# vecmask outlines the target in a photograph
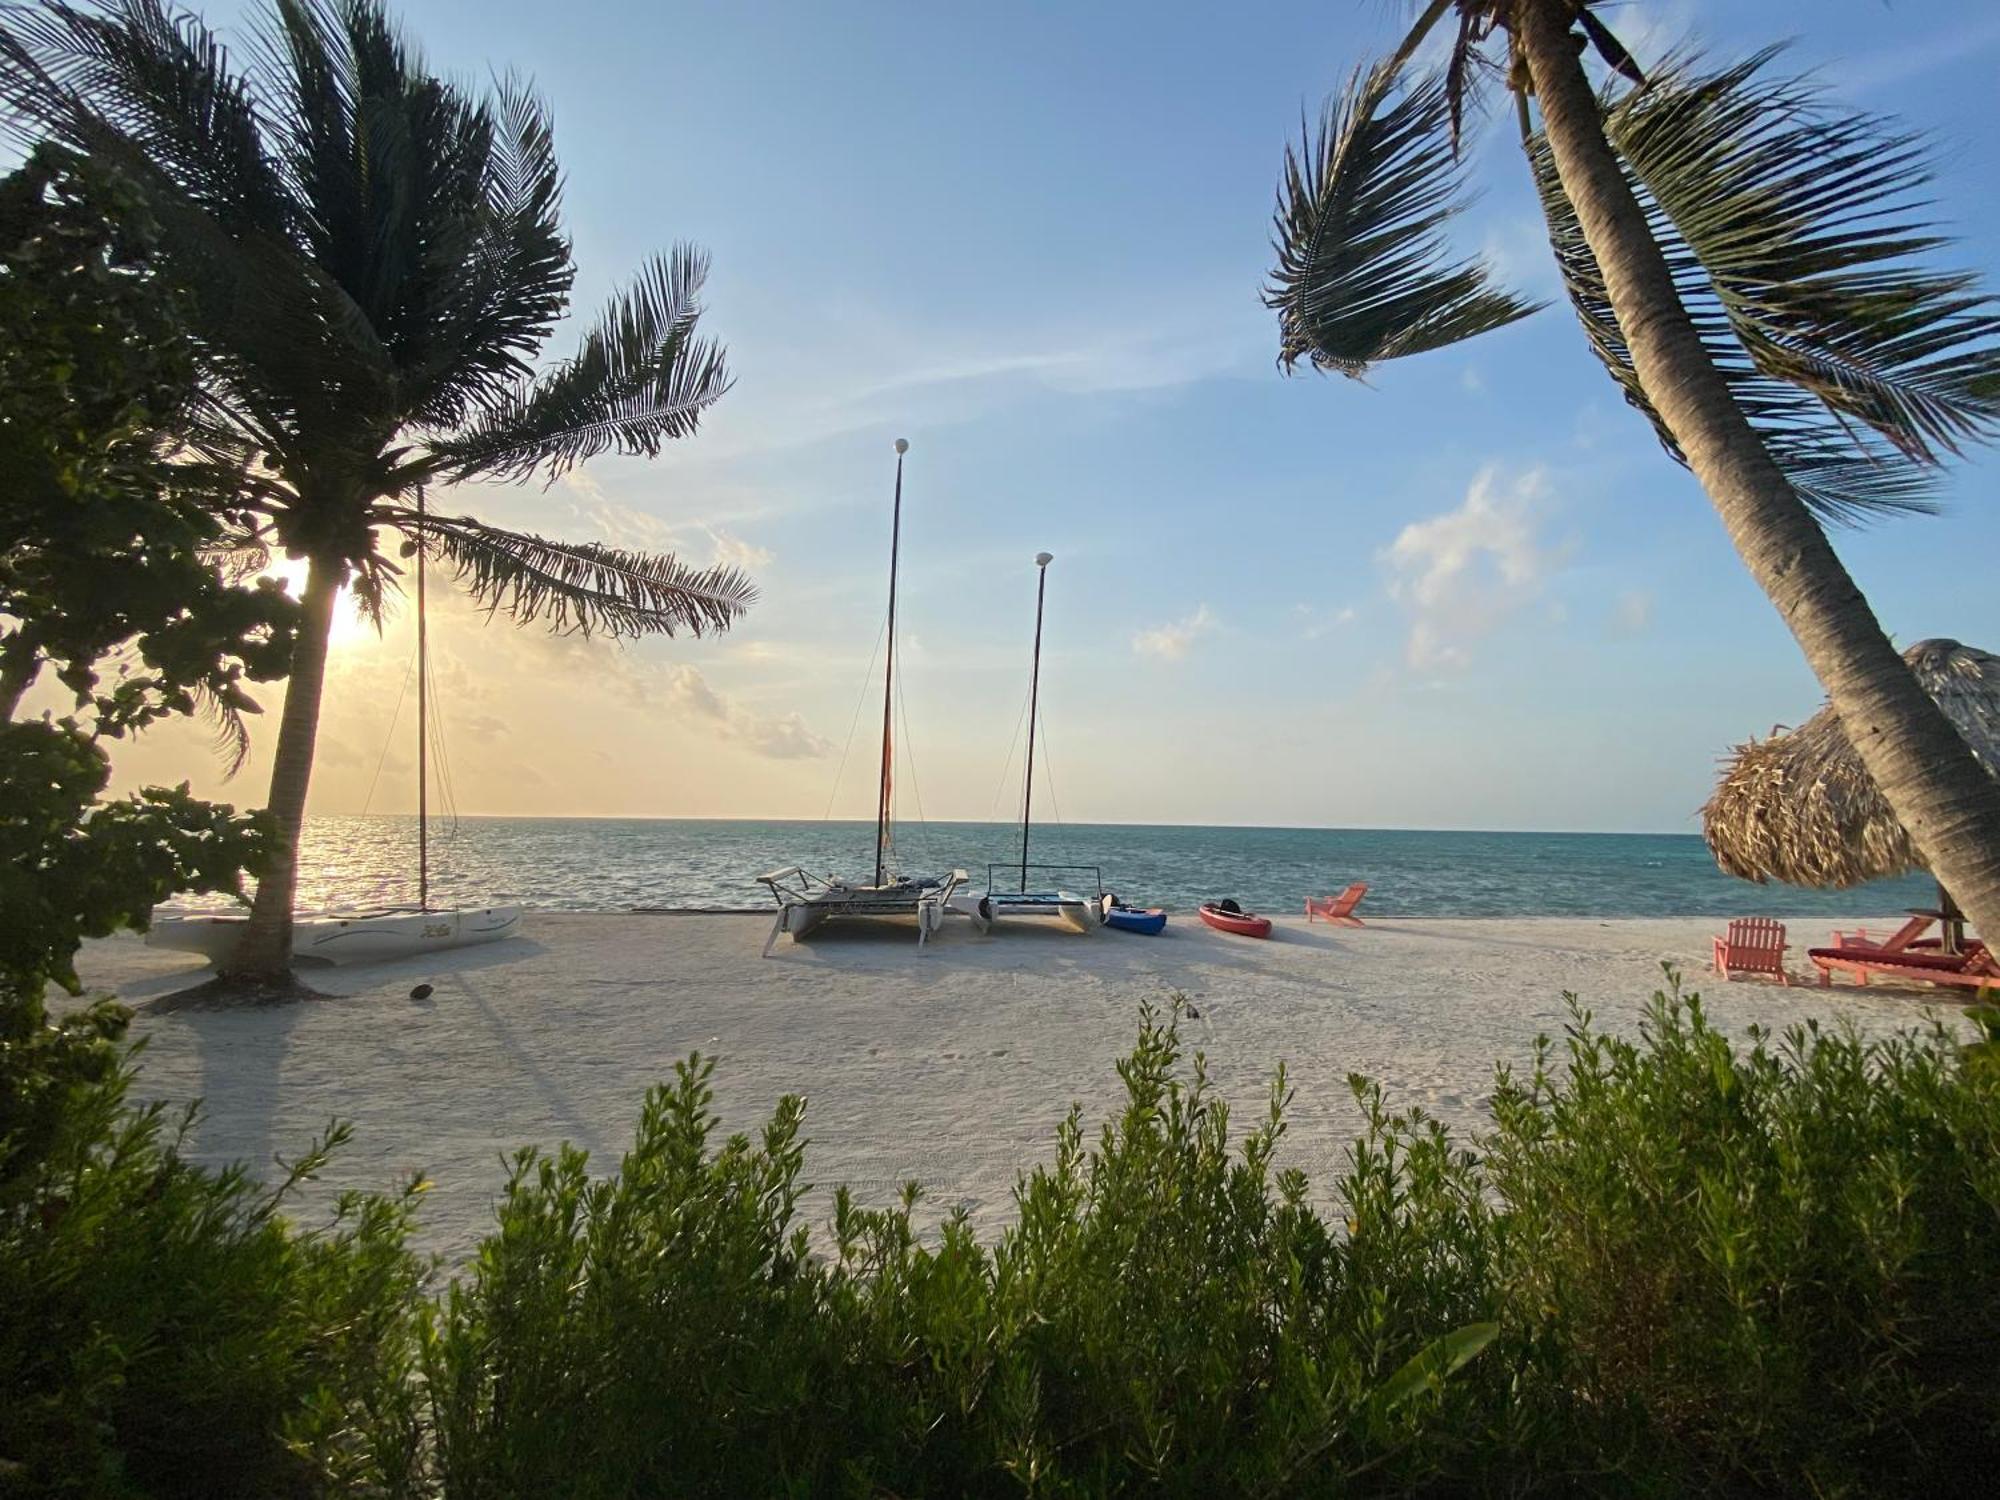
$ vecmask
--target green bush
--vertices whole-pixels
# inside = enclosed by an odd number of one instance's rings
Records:
[[[30,1314],[0,1342],[0,1376],[34,1398],[0,1414],[0,1456],[45,1489],[138,1494],[641,1495],[1863,1495],[1968,1493],[2000,1462],[2000,1066],[1941,1027],[1876,1043],[1810,1028],[1731,1047],[1692,999],[1668,992],[1633,1041],[1601,1036],[1578,1011],[1561,1057],[1547,1044],[1525,1077],[1499,1074],[1491,1131],[1470,1147],[1353,1079],[1367,1124],[1324,1202],[1281,1162],[1288,1086],[1280,1073],[1264,1112],[1243,1131],[1181,1050],[1174,1019],[1148,1015],[1122,1071],[1126,1104],[1092,1139],[1074,1111],[1058,1130],[1054,1162],[1022,1177],[1014,1227],[984,1246],[958,1217],[920,1234],[914,1188],[889,1208],[861,1208],[841,1191],[828,1225],[804,1223],[803,1103],[785,1099],[758,1139],[718,1136],[707,1060],[692,1058],[646,1100],[633,1149],[602,1179],[580,1151],[522,1152],[478,1258],[437,1297],[406,1247],[413,1197],[348,1199],[331,1230],[301,1234],[275,1213],[284,1195],[180,1165],[159,1115],[125,1108],[120,1074],[94,1093],[37,1212],[8,1203],[0,1290]]]
[[[410,1371],[425,1266],[405,1248],[414,1189],[397,1197],[345,1196],[327,1229],[298,1230],[279,1214],[285,1200],[347,1137],[335,1126],[270,1189],[253,1184],[239,1168],[209,1173],[182,1160],[180,1146],[195,1110],[170,1119],[160,1106],[134,1108],[127,1099],[132,1069],[113,1051],[126,1015],[102,1002],[65,1027],[49,1026],[16,999],[0,1043],[0,1092],[63,1101],[59,1119],[44,1109],[14,1113],[13,1124],[35,1126],[0,1136],[0,1408],[0,1494],[259,1497],[414,1490],[418,1449]]]
[[[1484,1166],[1507,1215],[1503,1320],[1530,1338],[1537,1382],[1582,1443],[1614,1439],[1642,1471],[1670,1474],[1692,1491],[1828,1494],[1914,1493],[2000,1465],[2000,1088],[1980,1049],[1962,1049],[1940,1028],[1872,1043],[1810,1024],[1737,1050],[1708,1025],[1698,1000],[1660,996],[1636,1042],[1594,1033],[1580,1014],[1558,1071],[1544,1053],[1525,1081],[1502,1074]]]

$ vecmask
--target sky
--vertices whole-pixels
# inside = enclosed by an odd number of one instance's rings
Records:
[[[1382,366],[1367,383],[1277,371],[1275,319],[1259,303],[1282,150],[1353,68],[1392,46],[1406,14],[1397,0],[1258,5],[849,3],[417,0],[400,13],[438,71],[474,82],[513,69],[552,104],[586,315],[649,253],[687,239],[713,254],[705,325],[728,345],[737,383],[694,437],[652,462],[605,458],[552,486],[466,487],[433,501],[508,525],[739,563],[759,585],[760,602],[725,636],[613,645],[508,626],[434,587],[431,637],[449,802],[464,814],[872,818],[894,438],[908,437],[900,604],[899,817],[976,820],[1015,811],[1039,551],[1050,551],[1037,801],[1067,821],[1690,832],[1724,751],[1818,707],[1817,684],[1697,487],[1616,394],[1561,306],[1468,345]],[[1999,10],[1988,0],[1636,0],[1607,14],[1643,62],[1690,36],[1721,58],[1781,39],[1848,104],[1901,116],[1937,141],[1937,215],[1965,238],[1952,260],[2000,274]],[[2000,642],[1990,561],[2000,549],[1999,454],[1955,469],[1943,517],[1888,520],[1834,539],[1892,636]],[[415,802],[408,610],[377,634],[346,610],[337,626],[311,804],[316,813],[406,812]],[[1522,160],[1503,113],[1471,149],[1483,196],[1454,232],[1524,292],[1557,292]],[[250,767],[229,781],[199,728],[158,729],[116,755],[120,785],[181,781],[244,806],[261,803],[280,699],[269,689]],[[237,6],[204,8],[228,35]]]

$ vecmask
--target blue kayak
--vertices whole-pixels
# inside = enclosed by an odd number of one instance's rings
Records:
[[[1159,935],[1166,927],[1167,915],[1164,909],[1157,908],[1145,909],[1121,905],[1112,905],[1105,915],[1105,925],[1120,930],[1146,935]]]

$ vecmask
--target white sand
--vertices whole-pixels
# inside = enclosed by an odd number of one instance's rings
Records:
[[[357,1135],[322,1188],[387,1185],[418,1169],[436,1180],[423,1215],[424,1245],[459,1260],[483,1233],[512,1148],[570,1139],[610,1168],[630,1138],[643,1093],[693,1049],[718,1056],[717,1101],[729,1129],[753,1129],[782,1092],[808,1095],[809,1175],[817,1184],[850,1183],[864,1202],[883,1203],[913,1177],[936,1209],[964,1203],[982,1234],[1007,1224],[1016,1172],[1050,1156],[1053,1129],[1072,1100],[1098,1120],[1119,1095],[1114,1063],[1130,1047],[1140,1003],[1183,992],[1200,1012],[1184,1029],[1240,1121],[1261,1112],[1272,1067],[1284,1059],[1297,1092],[1285,1160],[1330,1183],[1359,1119],[1345,1081],[1351,1071],[1380,1079],[1396,1106],[1421,1105],[1457,1129],[1479,1125],[1495,1059],[1526,1061],[1538,1032],[1561,1035],[1564,990],[1577,991],[1603,1024],[1629,1030],[1669,959],[1683,968],[1727,1030],[1848,1016],[1870,1034],[1921,1021],[1927,999],[1878,990],[1718,981],[1705,970],[1715,920],[1383,920],[1356,931],[1286,920],[1268,943],[1221,935],[1178,915],[1163,938],[1073,933],[1017,922],[983,938],[958,921],[920,952],[909,929],[837,930],[757,956],[769,923],[759,916],[531,914],[525,938],[421,961],[312,972],[310,982],[337,998],[285,1007],[140,1016],[142,1097],[207,1100],[194,1154],[212,1163],[295,1154],[333,1116],[353,1121]],[[81,967],[86,981],[139,1005],[202,977],[189,959],[122,938],[89,945]],[[1826,938],[1818,921],[1792,923],[1793,957]],[[419,980],[436,985],[425,1002],[408,997]]]

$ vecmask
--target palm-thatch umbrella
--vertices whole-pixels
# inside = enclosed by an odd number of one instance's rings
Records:
[[[1838,889],[1927,868],[1916,847],[1863,765],[1829,704],[1798,728],[1738,746],[1726,760],[1717,789],[1702,810],[1705,838],[1724,872],[1761,883],[1773,879],[1800,886]],[[1903,654],[1922,683],[1958,729],[1989,774],[2000,775],[2000,658],[1950,639],[1930,639],[1911,646]],[[1958,913],[1941,887],[1940,910],[1946,916],[1946,949],[1958,947]]]

